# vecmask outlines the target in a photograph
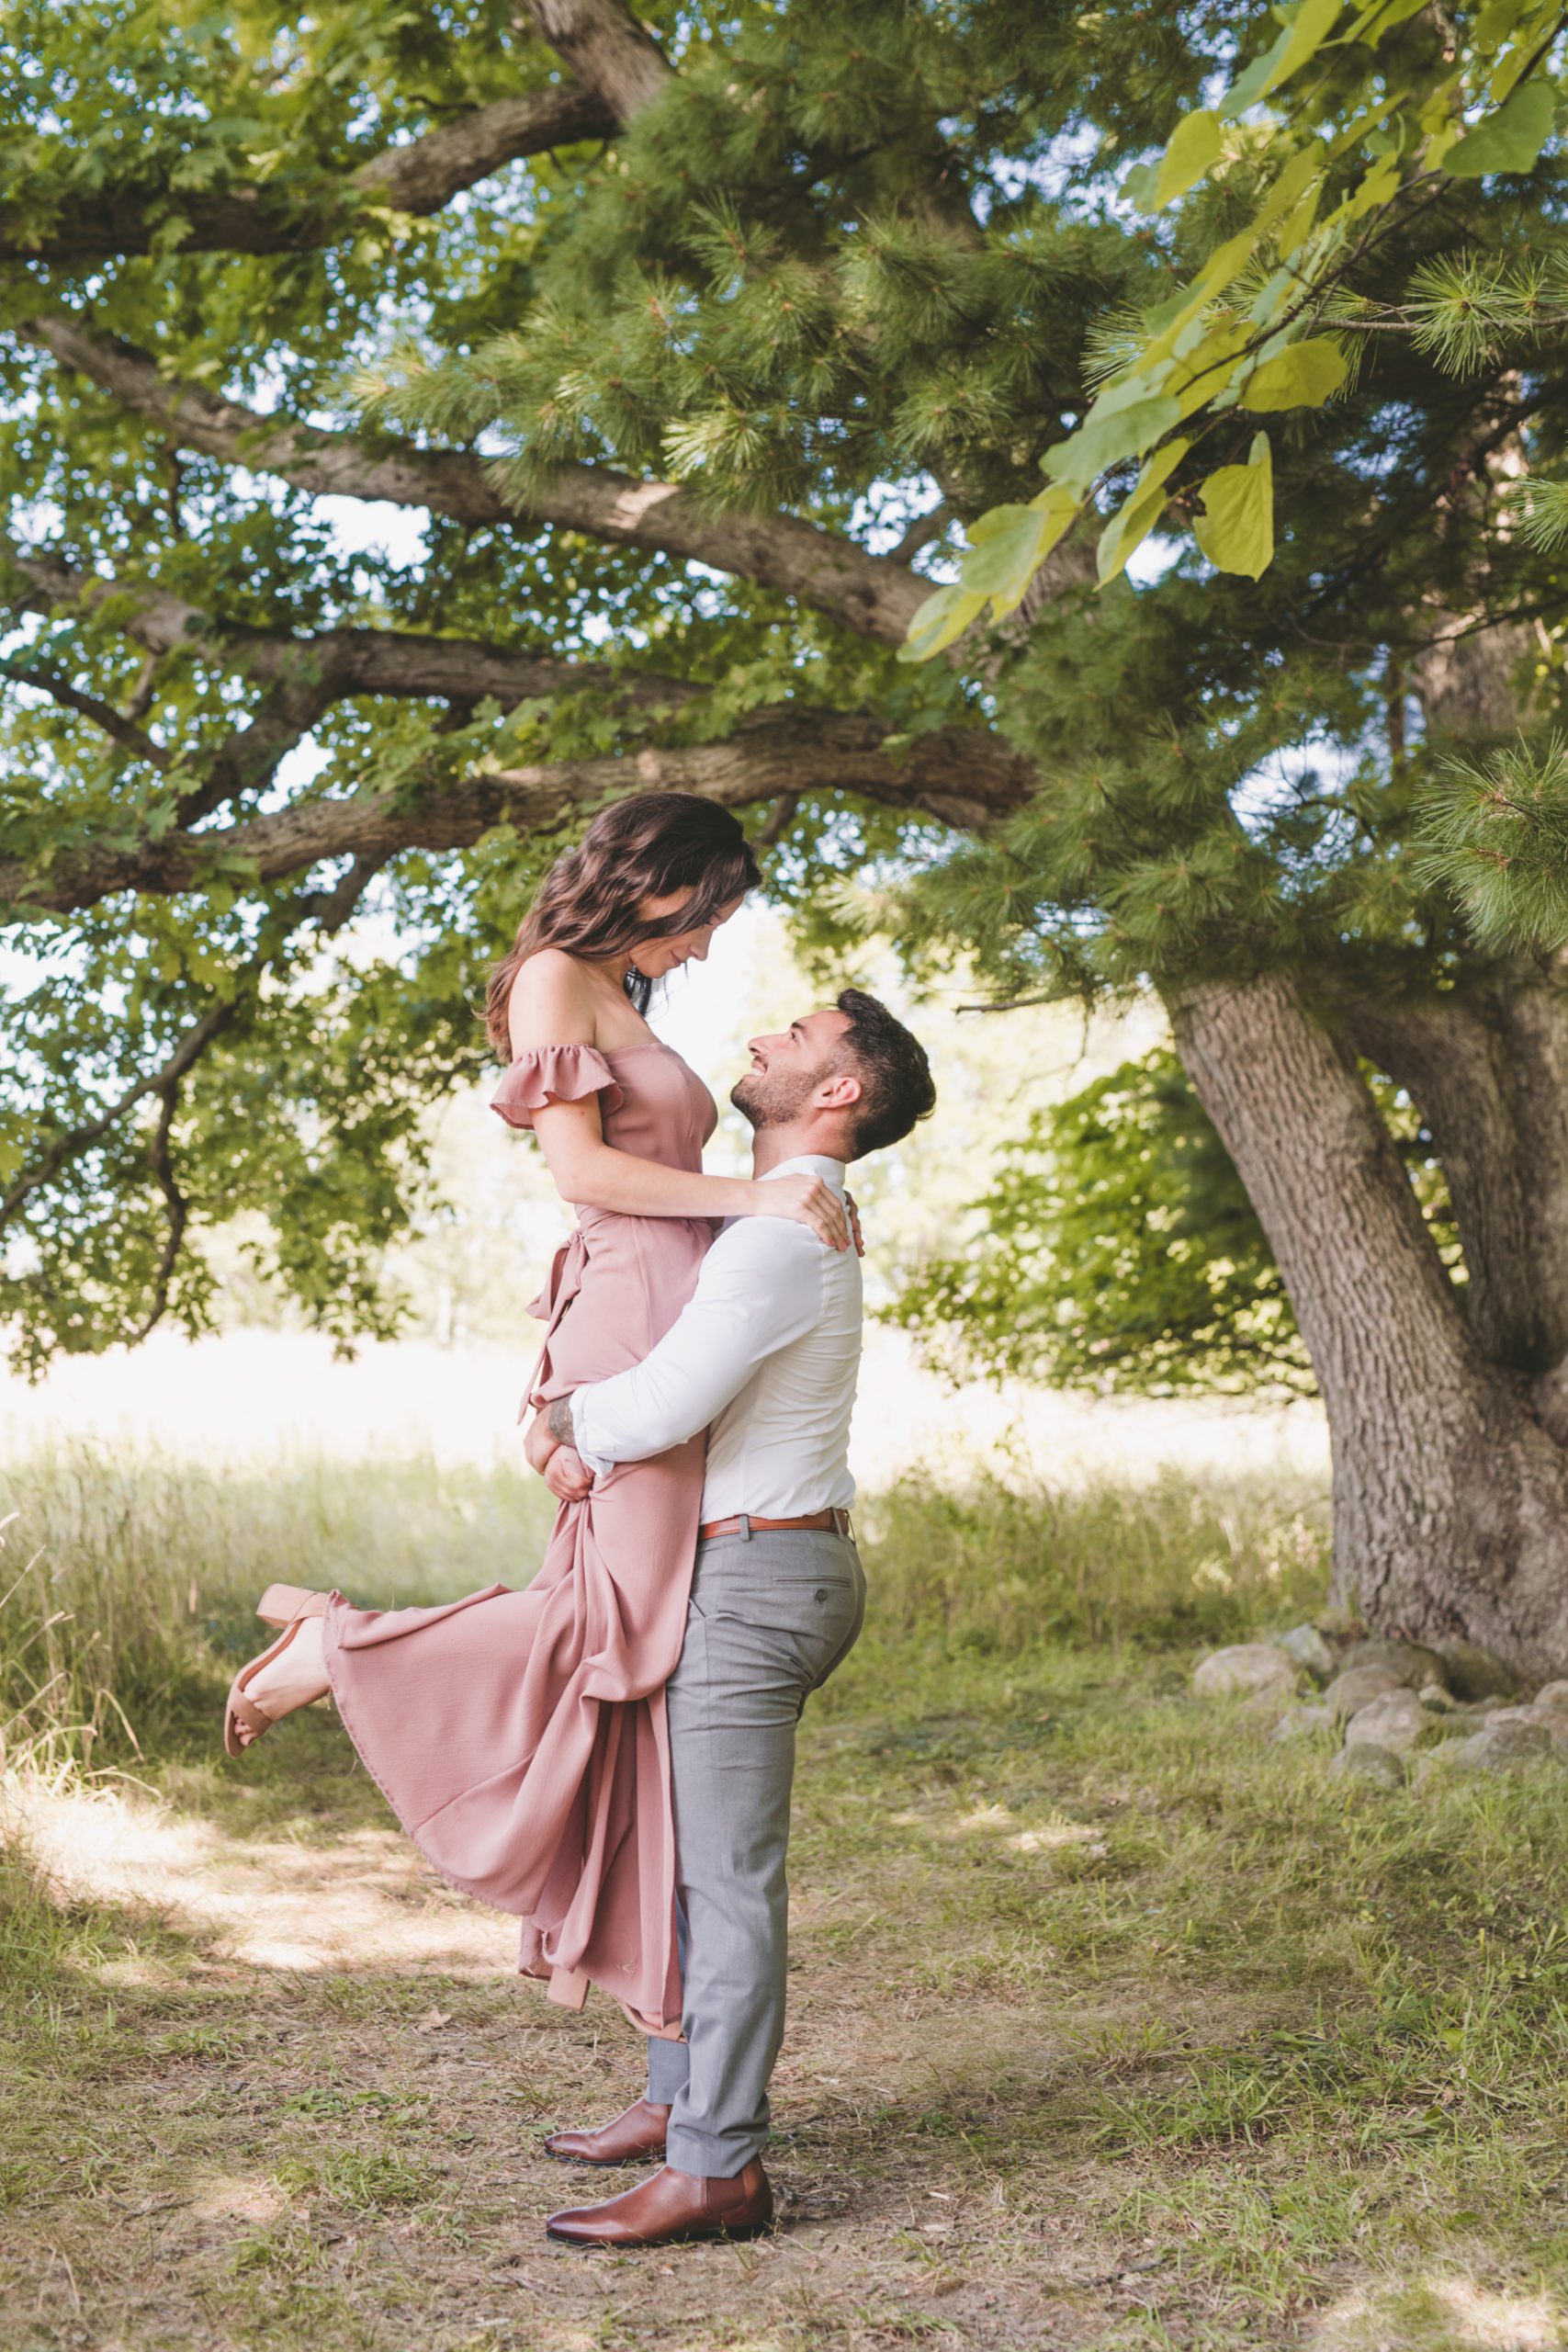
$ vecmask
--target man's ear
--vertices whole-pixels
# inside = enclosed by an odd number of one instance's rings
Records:
[[[818,1087],[816,1099],[818,1107],[823,1109],[841,1109],[850,1107],[861,1100],[863,1090],[859,1078],[847,1070],[828,1076]]]

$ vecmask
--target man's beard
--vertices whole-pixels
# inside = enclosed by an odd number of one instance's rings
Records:
[[[795,1069],[772,1074],[767,1069],[747,1072],[733,1087],[729,1100],[755,1131],[792,1123],[799,1114],[826,1073],[827,1064],[807,1074]]]

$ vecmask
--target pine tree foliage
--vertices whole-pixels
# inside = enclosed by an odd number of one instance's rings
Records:
[[[1482,768],[1455,760],[1441,769],[1422,805],[1420,836],[1427,845],[1417,865],[1442,883],[1458,876],[1460,899],[1477,944],[1501,953],[1518,944],[1545,957],[1568,945],[1568,746],[1554,737],[1542,756],[1523,746],[1502,746]]]

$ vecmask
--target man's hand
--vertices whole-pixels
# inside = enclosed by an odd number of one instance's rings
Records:
[[[570,1395],[555,1399],[534,1417],[525,1434],[525,1454],[530,1465],[543,1476],[547,1487],[563,1502],[581,1502],[592,1489],[592,1478],[574,1447]]]
[[[592,1478],[575,1449],[569,1444],[558,1444],[551,1453],[543,1473],[547,1486],[562,1502],[574,1503],[583,1500],[592,1490]]]

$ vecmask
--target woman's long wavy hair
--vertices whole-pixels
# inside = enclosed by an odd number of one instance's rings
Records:
[[[596,816],[580,844],[558,859],[547,873],[510,950],[491,975],[486,1001],[490,1037],[503,1058],[510,1059],[509,1001],[514,976],[526,958],[547,944],[590,961],[624,954],[646,941],[667,938],[705,925],[741,899],[761,881],[760,868],[738,820],[727,809],[694,795],[668,792],[637,795],[614,804]],[[633,967],[625,975],[626,994],[640,1012],[647,1012],[653,983]],[[650,921],[638,911],[646,899],[682,893],[684,901],[671,912]]]

